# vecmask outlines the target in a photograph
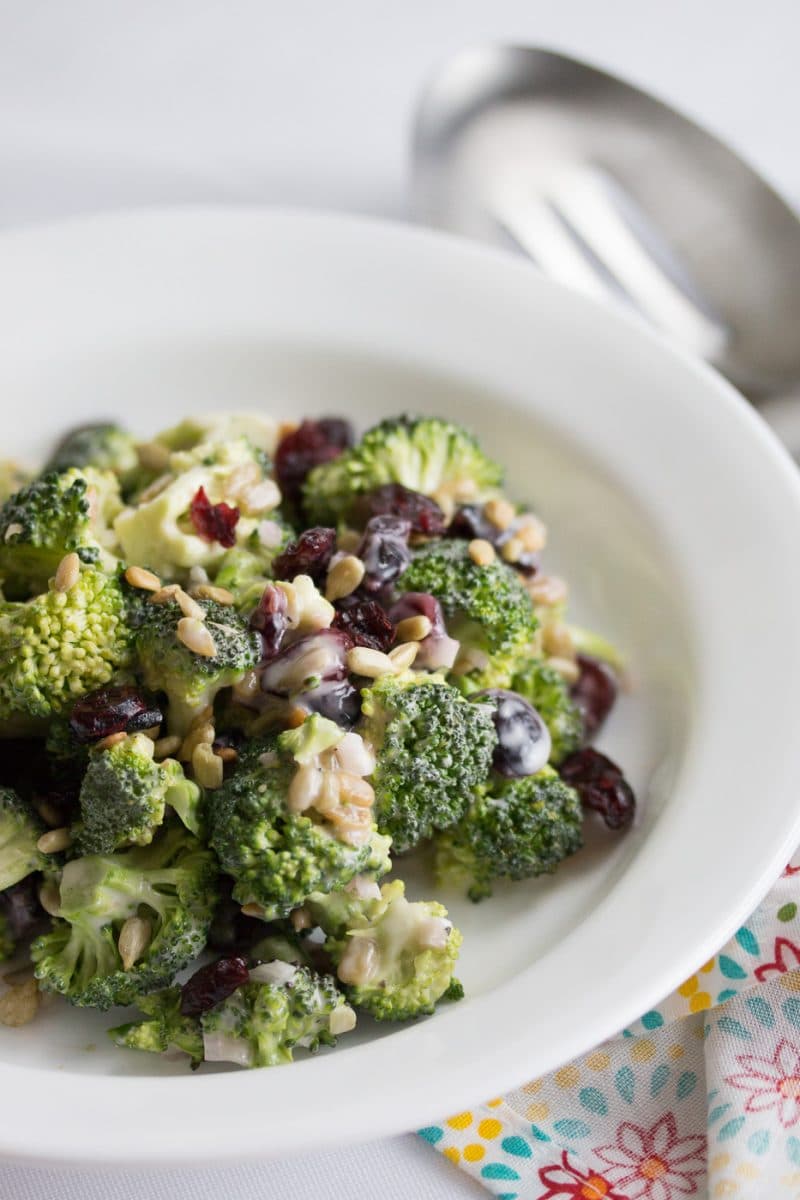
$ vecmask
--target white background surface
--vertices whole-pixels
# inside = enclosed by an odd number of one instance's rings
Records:
[[[404,210],[407,131],[415,95],[437,61],[463,44],[485,38],[543,44],[584,56],[660,93],[731,141],[787,193],[800,194],[800,161],[796,153],[797,53],[800,13],[796,0],[563,0],[403,0],[316,0],[69,0],[0,0],[0,224],[9,225],[129,204],[201,200],[278,202],[403,216]],[[234,1200],[322,1198],[440,1200],[485,1194],[412,1136],[406,1136],[327,1155],[236,1170],[103,1175],[0,1166],[0,1196],[23,1200]],[[154,1103],[155,1114],[143,1116],[142,1139],[149,1119],[170,1120]],[[376,1081],[376,1102],[391,1081]]]

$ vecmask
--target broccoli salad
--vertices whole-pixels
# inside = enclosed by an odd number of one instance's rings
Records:
[[[565,583],[541,567],[547,532],[539,516],[505,495],[502,470],[467,431],[444,419],[406,415],[382,421],[357,440],[348,422],[335,417],[280,424],[254,414],[192,418],[144,443],[112,423],[81,427],[64,437],[39,475],[3,463],[0,477],[0,960],[6,961],[0,1023],[23,1026],[47,1000],[101,1009],[136,1006],[118,1015],[109,1035],[119,1047],[255,1067],[291,1062],[295,1049],[332,1045],[362,1018],[406,1022],[462,997],[455,967],[462,938],[439,899],[411,900],[402,881],[404,856],[424,848],[432,895],[483,901],[499,883],[550,873],[580,847],[586,809],[618,831],[633,819],[635,798],[619,766],[590,746],[617,696],[619,663],[609,643],[567,622]]]

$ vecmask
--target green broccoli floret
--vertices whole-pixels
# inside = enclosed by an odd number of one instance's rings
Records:
[[[522,695],[536,710],[547,726],[551,736],[550,762],[557,765],[580,746],[583,740],[583,722],[580,711],[571,698],[569,687],[564,678],[544,661],[531,659],[527,661],[514,675],[509,688]]]
[[[233,608],[208,599],[197,600],[204,613],[204,626],[213,641],[215,652],[209,656],[194,652],[179,636],[184,613],[173,598],[162,604],[147,603],[139,607],[133,619],[138,625],[135,631],[135,648],[141,673],[147,687],[166,693],[168,700],[167,722],[170,733],[184,736],[195,716],[213,702],[220,691],[235,684],[258,663],[261,652],[260,640]]]
[[[293,1049],[299,1045],[313,1052],[321,1045],[334,1045],[338,1035],[355,1027],[355,1016],[332,977],[318,975],[306,966],[290,966],[278,961],[255,968],[250,979],[219,1004],[196,1019],[180,1016],[180,989],[173,988],[146,999],[140,1006],[151,1019],[114,1028],[109,1033],[117,1045],[162,1053],[169,1049],[179,1049],[190,1055],[193,1066],[202,1061],[223,1061],[254,1068],[278,1065],[293,1061]]]
[[[400,880],[382,886],[379,896],[359,900],[350,897],[345,905],[338,904],[338,897],[312,896],[306,905],[310,919],[326,933],[325,949],[336,966],[338,978],[345,984],[347,997],[354,1005],[365,1009],[378,1020],[404,1020],[433,1012],[436,1002],[444,997],[457,998],[461,993],[460,986],[454,986],[453,974],[462,936],[449,920],[446,909],[438,902],[408,902],[403,884]]]
[[[67,862],[60,876],[60,910],[51,932],[35,940],[30,950],[41,989],[63,994],[75,1005],[101,1008],[133,1003],[139,995],[164,987],[204,948],[215,905],[217,868],[213,855],[182,828],[167,829],[147,847],[140,847],[113,855],[80,857]],[[128,946],[125,959],[117,946],[124,924],[134,915],[142,919],[140,952],[133,959]]]
[[[304,811],[293,811],[289,804],[289,789],[298,768],[287,752],[281,751],[278,737],[251,740],[240,751],[236,767],[220,788],[208,795],[211,842],[223,869],[235,879],[234,898],[242,904],[256,903],[262,906],[265,920],[286,915],[314,891],[329,891],[343,887],[354,876],[368,869],[385,873],[389,868],[389,840],[373,833],[355,845],[339,836],[337,827],[310,807]]]
[[[89,466],[112,472],[121,480],[127,480],[138,470],[139,464],[135,440],[132,435],[115,423],[109,422],[99,422],[78,427],[64,436],[58,444],[45,467],[46,471],[63,471],[69,468],[81,468]]]
[[[92,751],[79,796],[81,818],[75,840],[80,854],[110,854],[123,847],[148,845],[163,822],[167,805],[174,807],[193,832],[198,833],[199,786],[185,777],[180,763],[173,759],[154,762],[154,741],[138,732],[106,749]]]
[[[131,633],[126,623],[125,601],[119,583],[94,567],[85,567],[75,584],[66,592],[48,591],[28,602],[0,606],[0,720],[20,713],[33,718],[45,718],[65,712],[80,696],[107,683],[131,662]]]
[[[31,806],[21,799],[15,791],[6,787],[0,787],[0,893],[35,871],[48,867],[48,859],[37,847],[38,838],[45,832],[45,827]]]
[[[536,775],[510,780],[495,775],[487,786],[480,790],[469,811],[456,827],[439,836],[436,849],[436,869],[438,882],[465,888],[474,902],[490,895],[492,881],[503,877],[513,880],[525,879],[552,872],[562,860],[581,847],[581,807],[577,792],[563,783],[552,768],[546,767]]]
[[[361,735],[376,749],[377,765],[371,781],[375,790],[375,811],[379,829],[391,836],[395,850],[402,852],[456,822],[469,806],[471,792],[488,774],[497,738],[489,706],[470,703],[455,689],[438,676],[409,674],[399,677],[385,676],[363,692]]]
[[[183,1016],[180,1011],[181,989],[176,986],[138,997],[135,1003],[147,1019],[122,1024],[108,1031],[110,1037],[119,1046],[162,1054],[177,1050],[189,1055],[193,1069],[203,1061],[204,1054],[202,1028],[197,1018]]]
[[[475,658],[478,670],[489,665],[488,658],[517,653],[532,640],[538,625],[531,599],[517,573],[510,566],[498,559],[485,566],[476,564],[471,558],[467,542],[460,539],[438,539],[422,546],[396,585],[399,592],[425,592],[433,594],[439,601],[447,619],[448,634],[462,642],[462,651],[468,648]]]
[[[105,566],[113,565],[106,552],[111,542],[107,526],[121,506],[117,481],[112,474],[90,470],[70,469],[62,472],[50,472],[36,479],[11,496],[0,509],[0,581],[7,599],[24,599],[45,591],[61,560],[68,553],[74,551],[85,564],[102,561]]]
[[[399,483],[418,492],[438,498],[481,500],[494,493],[502,485],[502,469],[484,454],[474,437],[462,427],[438,418],[413,416],[385,419],[368,431],[357,445],[333,460],[315,467],[310,473],[304,487],[304,505],[311,524],[332,525],[347,517],[359,495],[384,484]]]

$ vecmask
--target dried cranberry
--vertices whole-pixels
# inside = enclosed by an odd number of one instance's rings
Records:
[[[446,521],[440,506],[432,499],[399,483],[389,483],[377,488],[361,497],[357,505],[357,514],[359,519],[365,522],[372,516],[389,515],[410,520],[412,533],[429,537],[443,536],[446,528]]]
[[[265,588],[258,605],[250,617],[250,626],[260,634],[262,643],[262,661],[268,661],[278,655],[285,632],[288,626],[288,601],[282,589],[270,584]]]
[[[333,627],[347,632],[352,638],[355,645],[362,646],[385,652],[390,649],[395,639],[395,631],[394,626],[382,607],[376,601],[369,599],[361,599],[336,612],[333,622]]]
[[[361,586],[365,591],[373,593],[381,591],[399,577],[411,562],[411,553],[408,547],[408,540],[411,530],[411,522],[404,518],[383,515],[373,517],[368,521],[357,552],[365,567],[365,575]]]
[[[118,732],[132,733],[160,725],[163,720],[163,714],[157,703],[152,697],[132,686],[124,685],[100,688],[84,696],[74,704],[69,717],[69,725],[77,741],[84,743],[93,741]]]
[[[571,688],[571,695],[582,715],[586,740],[591,740],[602,726],[617,698],[617,682],[610,668],[598,660],[579,653],[576,660],[581,674]]]
[[[224,1000],[250,979],[246,958],[236,955],[222,958],[199,969],[181,987],[180,1014],[187,1017],[196,1017],[208,1011]]]
[[[336,541],[336,531],[331,528],[317,526],[306,530],[300,534],[298,538],[288,544],[282,553],[273,560],[272,569],[275,578],[283,580],[291,580],[301,574],[309,575],[317,584],[324,578],[335,549]]]
[[[300,504],[303,483],[313,467],[336,458],[347,448],[353,444],[353,431],[349,422],[336,418],[323,418],[319,420],[305,420],[294,430],[284,436],[277,445],[274,460],[275,474],[284,498],[292,504]]]
[[[45,929],[49,921],[47,914],[41,906],[38,897],[37,883],[32,875],[6,889],[0,895],[0,914],[4,920],[9,937],[15,944],[31,938]]]
[[[480,538],[488,541],[494,545],[500,532],[496,526],[492,524],[484,514],[481,505],[464,505],[457,509],[447,530],[447,536],[471,540],[475,538]]]
[[[610,759],[593,748],[585,748],[570,755],[559,767],[559,772],[563,780],[575,788],[584,806],[600,814],[609,829],[618,830],[628,825],[633,819],[636,803],[634,793],[624,777],[621,769]]]
[[[195,494],[191,502],[189,511],[191,520],[199,536],[208,542],[217,542],[225,548],[234,547],[236,540],[235,530],[240,516],[239,509],[222,502],[212,505],[202,485]]]
[[[547,764],[551,748],[551,738],[545,723],[530,703],[515,692],[503,689],[487,689],[475,694],[473,699],[478,702],[487,700],[493,703],[493,718],[498,740],[493,757],[493,768],[507,778],[519,778],[535,774]]]

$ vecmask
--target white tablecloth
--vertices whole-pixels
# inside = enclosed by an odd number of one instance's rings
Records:
[[[328,4],[302,0],[96,0],[0,0],[0,224],[9,226],[84,211],[154,202],[215,201],[277,202],[403,216],[405,209],[407,130],[415,96],[434,65],[456,47],[483,39],[535,42],[584,56],[642,83],[706,122],[745,153],[785,192],[800,194],[800,160],[795,152],[798,101],[797,48],[800,20],[797,0],[763,0],[757,5],[718,0],[643,3],[639,0],[404,0],[339,0]],[[0,1197],[13,1200],[240,1200],[330,1198],[401,1200],[467,1199],[487,1194],[410,1134],[328,1154],[230,1170],[103,1174],[0,1165]]]

